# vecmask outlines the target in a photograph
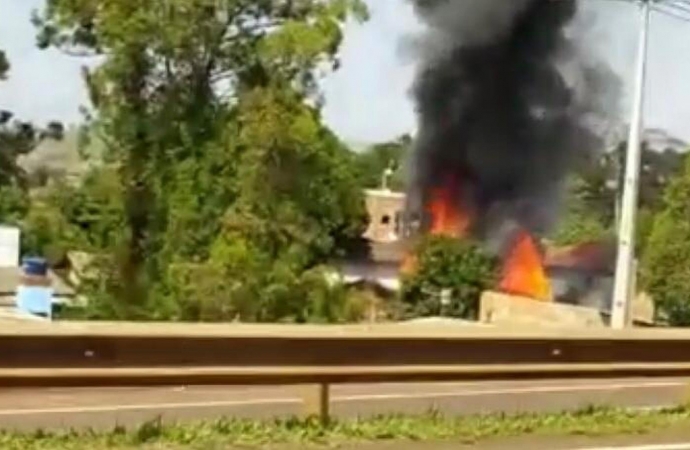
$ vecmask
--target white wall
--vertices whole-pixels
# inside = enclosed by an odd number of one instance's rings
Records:
[[[16,267],[19,265],[20,251],[20,231],[17,227],[4,226],[0,225],[0,267]]]

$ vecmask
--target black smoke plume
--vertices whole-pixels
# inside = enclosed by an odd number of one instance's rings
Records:
[[[493,238],[501,227],[508,223],[516,223],[537,235],[545,233],[553,224],[565,176],[579,156],[601,149],[602,142],[591,125],[592,104],[601,99],[590,92],[581,93],[566,75],[582,56],[568,30],[576,15],[578,6],[577,0],[413,0],[417,13],[427,27],[421,43],[421,63],[414,90],[419,120],[418,136],[411,166],[413,183],[409,198],[412,211],[422,212],[435,188],[452,186],[459,206],[474,213],[475,221],[473,231],[480,238]],[[579,74],[586,81],[583,89],[592,89],[598,78],[591,66]]]

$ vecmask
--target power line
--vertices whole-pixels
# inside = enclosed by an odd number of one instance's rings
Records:
[[[672,6],[678,9],[683,10],[690,13],[690,2],[685,2],[677,0],[675,0],[668,2],[667,5]]]
[[[651,9],[655,12],[680,20],[687,22],[690,22],[690,0],[582,0],[580,1],[605,2],[610,2],[632,4],[640,4],[648,2],[651,4]],[[553,1],[568,1],[566,0],[550,0]]]
[[[659,13],[685,22],[690,22],[690,11],[679,10],[675,10],[670,6],[664,5],[662,6],[652,6],[652,10]]]
[[[633,4],[640,4],[648,2],[651,4],[651,9],[656,12],[673,18],[687,22],[690,22],[690,0],[584,0],[587,1],[611,2]],[[564,0],[551,0],[554,1],[566,1]]]
[[[656,2],[652,4],[652,9],[657,12],[688,22],[690,22],[690,2],[681,0],[670,0],[668,1]]]

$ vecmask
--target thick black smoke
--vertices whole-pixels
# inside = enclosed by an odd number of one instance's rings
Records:
[[[590,109],[586,103],[599,100],[578,92],[572,83],[566,82],[566,72],[581,55],[567,33],[577,11],[577,0],[413,0],[418,14],[428,27],[423,40],[421,65],[414,89],[419,118],[418,136],[411,169],[413,181],[409,204],[413,211],[422,211],[434,189],[455,182],[456,197],[463,208],[472,210],[476,219],[474,231],[479,237],[491,238],[506,223],[517,223],[537,234],[545,233],[553,223],[564,178],[578,156],[600,148],[602,143],[588,122]],[[582,72],[587,78],[596,79],[596,74]]]

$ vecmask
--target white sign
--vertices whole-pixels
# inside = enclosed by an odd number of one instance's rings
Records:
[[[19,267],[20,251],[20,231],[17,227],[3,226],[0,225],[0,267]]]

